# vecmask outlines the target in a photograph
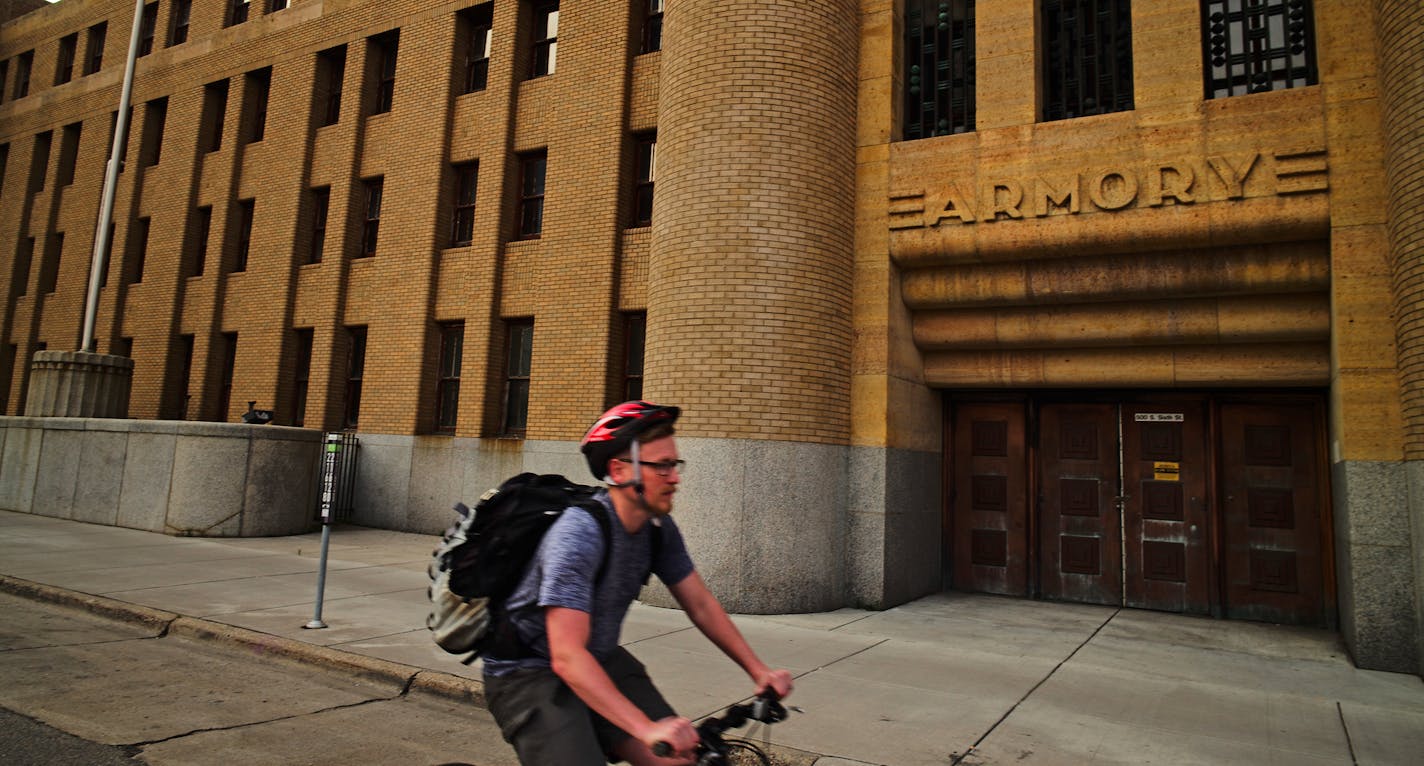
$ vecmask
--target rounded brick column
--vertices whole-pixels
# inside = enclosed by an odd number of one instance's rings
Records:
[[[1386,152],[1385,161],[1387,182],[1390,259],[1393,271],[1399,365],[1405,423],[1405,457],[1409,460],[1424,460],[1424,196],[1418,191],[1424,178],[1424,86],[1424,5],[1417,0],[1377,0],[1377,29],[1380,54],[1379,76]]]
[[[681,0],[668,4],[660,74],[657,169],[648,291],[645,390],[650,398],[684,407],[680,442],[691,467],[679,496],[679,520],[691,541],[701,573],[730,610],[744,612],[797,612],[837,608],[844,603],[848,441],[850,430],[850,381],[859,5],[851,0]]]

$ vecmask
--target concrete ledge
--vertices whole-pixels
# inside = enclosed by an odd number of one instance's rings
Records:
[[[185,536],[268,536],[304,533],[315,527],[323,433],[311,429],[226,423],[51,417],[0,417],[0,509]]]

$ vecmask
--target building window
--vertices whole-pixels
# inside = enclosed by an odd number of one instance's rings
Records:
[[[311,360],[313,344],[313,329],[295,329],[296,341],[296,349],[291,406],[291,424],[296,427],[304,427],[309,388]]]
[[[228,80],[222,80],[205,86],[201,129],[203,133],[201,144],[207,152],[215,152],[220,150],[222,145],[229,88]]]
[[[255,199],[239,200],[238,207],[238,222],[236,236],[236,250],[232,272],[243,272],[247,270],[255,210]]]
[[[533,13],[531,79],[555,73],[556,68],[559,7],[558,2],[540,2],[534,6]]]
[[[52,294],[56,291],[59,271],[64,247],[65,233],[56,231],[47,241],[47,247],[42,259],[40,275],[40,281],[38,293],[42,295]]]
[[[77,159],[83,123],[77,122],[65,126],[62,131],[57,182],[58,187],[68,186],[73,183],[76,171]]]
[[[16,74],[13,95],[14,100],[28,96],[33,59],[33,50],[21,54],[16,60]]]
[[[74,64],[77,50],[78,34],[74,33],[61,38],[59,45],[54,83],[57,86],[67,83],[73,79]]]
[[[653,198],[656,169],[656,135],[642,135],[635,137],[635,159],[633,196],[634,200],[632,227],[643,227],[651,225],[653,208]]]
[[[101,70],[106,42],[107,22],[101,22],[88,28],[85,59],[83,74],[87,75],[95,73]]]
[[[140,161],[144,167],[158,165],[161,158],[161,150],[166,121],[168,98],[164,97],[147,102],[141,148]]]
[[[1243,3],[1239,0],[1210,0],[1202,2],[1205,68],[1205,97],[1209,99],[1280,90],[1317,84],[1318,78],[1311,4],[1308,0],[1261,0]]]
[[[238,25],[247,22],[250,8],[250,0],[229,0],[227,12],[227,17],[224,26],[227,27]]]
[[[170,23],[169,46],[179,45],[187,41],[189,32],[191,13],[192,0],[174,0],[170,7]]]
[[[189,253],[188,257],[187,276],[192,277],[202,276],[204,273],[211,230],[212,212],[212,206],[203,206],[196,209],[190,228]]]
[[[1044,89],[1043,120],[1050,121],[1132,110],[1134,108],[1132,75],[1131,24],[1128,0],[1041,0],[1041,15],[1045,48],[1042,73]]]
[[[662,27],[664,6],[664,0],[641,0],[644,5],[644,14],[641,53],[650,53],[661,50]]]
[[[217,421],[227,421],[231,407],[231,396],[235,374],[235,364],[237,351],[238,333],[222,333],[220,337],[221,351],[223,360],[221,373],[219,395],[217,406]]]
[[[30,173],[29,189],[31,194],[43,191],[47,182],[48,165],[51,158],[52,144],[52,131],[46,131],[35,136]]]
[[[345,398],[345,407],[343,417],[343,427],[349,431],[358,428],[367,339],[367,327],[351,327],[347,329],[348,351],[348,359]]]
[[[464,322],[448,322],[439,325],[441,342],[436,395],[437,408],[435,430],[441,433],[454,433],[457,423],[464,332],[465,328]]]
[[[100,270],[100,289],[107,287],[110,268],[117,268],[121,270],[124,268],[124,264],[120,263],[116,266],[116,261],[111,257],[112,249],[116,228],[116,222],[110,222],[107,228],[103,245],[103,252],[105,255],[105,267]]]
[[[311,264],[320,263],[324,253],[324,242],[326,235],[330,196],[330,187],[321,187],[312,190],[312,223],[311,238],[308,251],[307,263]]]
[[[399,42],[399,30],[394,30],[370,39],[370,53],[375,65],[374,90],[371,114],[380,114],[389,112],[392,107]]]
[[[904,46],[905,56],[903,138],[907,140],[974,131],[975,127],[975,0],[907,0]]]
[[[522,436],[527,429],[532,351],[533,320],[511,320],[506,323],[505,392],[501,435]]]
[[[317,70],[318,86],[315,90],[316,108],[321,110],[322,117],[321,126],[333,125],[339,121],[346,55],[346,45],[319,52]]]
[[[150,226],[151,220],[148,216],[138,219],[133,230],[130,234],[130,249],[129,266],[127,270],[126,282],[130,284],[142,282],[150,234]]]
[[[451,247],[469,245],[472,241],[477,188],[478,162],[471,162],[454,166],[455,188],[452,222]]]
[[[249,117],[248,142],[259,142],[264,139],[270,93],[272,71],[271,66],[246,74],[246,95]]]
[[[519,208],[519,239],[533,239],[541,236],[544,207],[546,165],[547,155],[543,151],[522,156],[520,161],[521,177]]]
[[[153,2],[145,5],[141,15],[137,56],[142,57],[148,55],[152,52],[157,23],[158,9],[158,2]]]
[[[357,257],[366,257],[374,255],[376,251],[379,229],[383,191],[383,178],[374,178],[363,182],[365,194],[365,204],[363,210],[363,223],[361,247]]]
[[[646,312],[635,312],[624,315],[623,383],[622,402],[642,399],[643,383],[644,352],[646,335]]]
[[[3,104],[5,100],[5,88],[8,81],[9,59],[0,60],[0,104]]]
[[[464,94],[485,90],[487,86],[489,62],[491,46],[492,14],[492,3],[486,3],[459,12],[459,39],[463,49],[463,86],[459,93]]]
[[[28,281],[30,277],[36,242],[35,237],[24,237],[19,244],[16,263],[14,267],[14,277],[17,296],[25,296],[28,291]]]
[[[189,334],[179,336],[178,342],[172,350],[172,354],[177,357],[177,368],[178,376],[177,385],[171,389],[169,396],[177,399],[176,405],[169,399],[169,411],[174,413],[179,420],[187,420],[190,400],[189,387],[191,383],[191,375],[195,344],[194,336]]]
[[[274,13],[274,12],[286,9],[289,5],[288,0],[268,0],[267,7],[267,13]]]

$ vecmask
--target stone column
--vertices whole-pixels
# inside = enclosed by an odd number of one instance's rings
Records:
[[[811,611],[839,607],[844,601],[844,525],[850,413],[851,300],[853,260],[858,4],[849,0],[682,0],[668,5],[661,65],[657,179],[649,276],[646,390],[649,398],[684,407],[680,443],[691,463],[678,510],[704,577],[732,610],[747,612]]]
[[[1405,466],[1410,488],[1408,505],[1413,567],[1414,672],[1424,671],[1424,197],[1419,192],[1424,173],[1424,6],[1416,0],[1376,0],[1376,26],[1379,51],[1379,79],[1384,140],[1390,258],[1394,285],[1396,330],[1403,415],[1405,422]]]
[[[76,351],[40,351],[34,354],[25,415],[38,417],[126,418],[134,361],[127,357]]]

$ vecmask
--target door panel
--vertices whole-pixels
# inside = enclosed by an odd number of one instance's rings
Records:
[[[1221,409],[1222,435],[1221,453],[1225,556],[1224,565],[1226,612],[1227,617],[1316,625],[1324,624],[1321,546],[1321,471],[1318,441],[1319,411],[1310,405],[1274,405],[1224,404]]]
[[[1126,578],[1125,604],[1133,607],[1202,614],[1210,613],[1210,537],[1206,483],[1205,407],[1201,401],[1180,401],[1172,403],[1124,404],[1122,409],[1124,506]]]
[[[1045,404],[1040,411],[1039,461],[1041,466],[1039,558],[1041,591],[1046,598],[1087,603],[1120,605],[1122,596],[1121,529],[1115,498],[1118,480],[1116,406],[1105,405]]]
[[[1024,405],[1020,403],[990,403],[986,404],[960,404],[954,408],[953,570],[955,586],[959,589],[1020,596],[1027,594],[1029,564],[1027,548],[1027,497]]]

